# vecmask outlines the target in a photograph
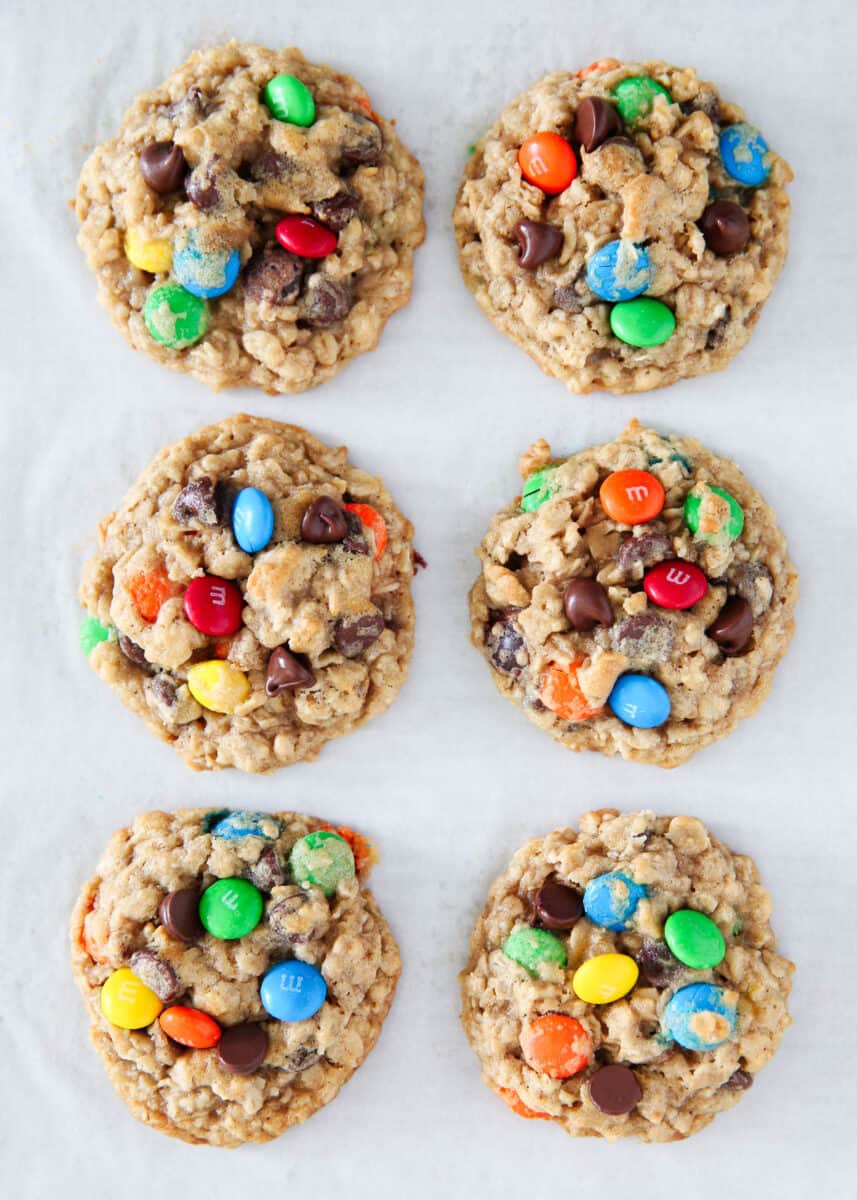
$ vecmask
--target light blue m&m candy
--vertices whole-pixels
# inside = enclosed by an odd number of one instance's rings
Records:
[[[653,274],[647,250],[627,239],[618,239],[607,243],[595,252],[588,261],[586,271],[587,282],[592,291],[601,299],[611,302],[618,302],[630,300],[642,294],[651,285]]]
[[[667,1003],[662,1020],[664,1033],[684,1048],[695,1051],[704,1051],[713,1049],[725,1042],[735,1031],[737,1020],[737,994],[711,983],[695,983],[679,989]]]
[[[181,248],[173,248],[173,272],[186,291],[198,297],[208,299],[223,295],[233,287],[237,279],[240,267],[240,258],[237,250],[205,251],[198,246],[195,232],[191,231]]]
[[[744,185],[754,187],[763,184],[768,178],[771,168],[771,156],[769,148],[760,131],[754,126],[745,122],[741,122],[724,129],[720,136],[719,143],[721,160],[728,174]]]
[[[274,513],[270,501],[258,488],[243,488],[235,498],[231,517],[234,536],[241,549],[248,553],[255,553],[265,548],[272,537],[274,526]]]
[[[584,912],[592,923],[614,931],[623,930],[635,912],[640,900],[647,896],[646,886],[636,884],[628,875],[622,872],[610,872],[597,877],[586,886],[583,899]]]
[[[322,1006],[326,998],[327,986],[322,974],[312,965],[296,960],[278,963],[264,975],[260,988],[261,1001],[267,1012],[277,1020],[291,1022],[303,1021],[312,1017]]]
[[[211,829],[212,835],[226,840],[237,840],[250,836],[271,840],[277,839],[281,831],[281,825],[278,819],[270,814],[239,810],[230,813],[215,823]]]
[[[646,729],[658,727],[666,721],[670,714],[671,704],[667,691],[659,682],[648,676],[630,673],[619,677],[608,698],[608,704],[615,715],[629,726]]]

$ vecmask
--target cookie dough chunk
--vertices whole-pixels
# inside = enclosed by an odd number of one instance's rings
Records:
[[[91,1038],[120,1097],[141,1122],[184,1141],[230,1147],[273,1139],[332,1100],[372,1050],[392,1001],[401,966],[396,942],[365,883],[377,855],[368,841],[351,830],[295,813],[184,810],[146,813],[113,836],[93,878],[84,887],[71,918],[71,966],[91,1023]]]
[[[375,114],[362,86],[345,74],[307,61],[297,49],[276,50],[234,43],[196,52],[157,89],[139,96],[126,115],[118,136],[95,149],[82,170],[76,201],[80,244],[97,279],[100,299],[129,343],[172,369],[187,372],[215,388],[253,385],[271,394],[300,392],[330,379],[352,357],[375,348],[387,319],[407,302],[411,291],[413,250],[423,241],[423,177],[418,163],[397,137],[392,124]]]
[[[582,451],[565,459],[552,458],[549,444],[539,440],[520,460],[524,492],[494,517],[478,552],[483,569],[469,596],[473,642],[488,661],[497,690],[522,707],[530,719],[571,750],[593,750],[668,767],[687,761],[695,751],[725,735],[761,705],[792,636],[798,579],[773,513],[733,463],[706,450],[696,439],[663,436],[632,421],[618,440]]]
[[[84,569],[80,598],[87,611],[80,640],[95,670],[162,739],[171,742],[189,765],[200,770],[233,766],[261,773],[318,755],[323,743],[350,731],[389,706],[405,679],[412,648],[414,616],[409,584],[413,573],[412,528],[379,480],[349,465],[344,447],[329,448],[300,428],[242,414],[205,428],[160,453],[135,484],[118,510],[99,525],[97,552]]]
[[[723,100],[713,84],[699,80],[694,70],[655,61],[629,64],[606,58],[577,73],[559,72],[544,78],[511,103],[477,145],[465,171],[453,215],[463,277],[486,315],[548,374],[561,379],[571,392],[639,392],[723,368],[746,343],[786,257],[789,204],[785,189],[793,173],[736,105]]]
[[[636,1137],[651,1143],[687,1138],[737,1102],[775,1051],[790,1020],[786,1009],[794,965],[779,955],[770,923],[771,903],[752,860],[723,846],[696,818],[603,810],[583,815],[579,833],[568,827],[526,844],[494,883],[472,936],[469,961],[461,976],[464,1028],[481,1064],[486,1083],[522,1118],[552,1120],[574,1136]]]

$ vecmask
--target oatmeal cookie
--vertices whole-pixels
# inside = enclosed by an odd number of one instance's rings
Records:
[[[372,1050],[392,1001],[401,966],[396,942],[365,883],[377,855],[364,837],[315,818],[287,812],[274,814],[184,809],[144,814],[113,836],[93,878],[84,887],[71,918],[71,965],[91,1022],[91,1038],[120,1097],[141,1122],[184,1141],[230,1147],[273,1139],[331,1101]]]
[[[241,414],[205,428],[160,452],[127,495],[120,509],[99,524],[97,552],[84,568],[80,597],[86,612],[80,642],[97,672],[158,736],[172,744],[192,768],[234,767],[261,773],[318,755],[324,742],[348,732],[389,706],[405,679],[413,643],[414,614],[409,584],[413,573],[412,530],[380,480],[350,466],[344,447],[329,448],[300,428]]]
[[[789,203],[784,187],[793,177],[787,162],[774,153],[737,105],[723,101],[713,84],[699,80],[694,70],[655,61],[629,64],[606,58],[575,74],[560,71],[544,78],[511,103],[477,145],[465,171],[453,216],[463,277],[489,319],[572,392],[638,392],[723,368],[747,341],[786,258]]]
[[[635,1135],[647,1142],[667,1142],[691,1136],[739,1099],[773,1055],[790,1020],[786,1009],[794,965],[779,955],[770,925],[771,903],[752,860],[725,847],[696,819],[603,809],[581,817],[579,834],[569,827],[525,844],[493,885],[472,936],[469,961],[461,976],[464,1029],[482,1065],[485,1080],[519,1116],[556,1121],[571,1135],[616,1138]]]
[[[710,452],[693,439],[661,435],[632,421],[618,440],[556,460],[542,439],[522,457],[523,493],[494,517],[478,552],[483,569],[469,596],[473,642],[489,663],[498,690],[525,710],[528,717],[571,750],[591,749],[669,768],[687,760],[695,751],[732,731],[740,719],[755,712],[771,687],[773,672],[792,636],[798,579],[773,513],[733,463]]]
[[[76,201],[80,244],[97,279],[100,299],[129,343],[170,368],[190,373],[213,387],[256,386],[271,394],[302,391],[328,380],[355,355],[375,348],[388,317],[406,303],[411,291],[413,250],[423,241],[423,177],[418,163],[397,137],[392,124],[374,113],[363,88],[346,74],[308,62],[297,49],[274,50],[234,42],[192,54],[161,86],[136,98],[116,137],[95,149],[82,170]]]

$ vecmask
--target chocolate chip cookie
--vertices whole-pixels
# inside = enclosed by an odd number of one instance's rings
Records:
[[[624,63],[608,57],[578,72],[549,74],[510,104],[479,142],[466,168],[453,215],[463,277],[490,320],[571,391],[638,392],[722,368],[746,344],[786,258],[789,204],[785,189],[793,173],[736,105],[723,100],[713,84],[699,80],[694,70],[655,61]]]
[[[275,50],[233,42],[194,54],[157,89],[137,97],[115,138],[97,147],[82,170],[76,201],[80,244],[97,279],[100,299],[129,343],[172,369],[188,372],[212,386],[256,386],[270,393],[300,392],[328,380],[355,355],[375,348],[388,317],[407,302],[411,291],[413,250],[423,241],[423,178],[419,165],[387,122],[373,110],[364,89],[346,74],[308,62],[297,49]]]
[[[186,810],[146,813],[113,836],[93,878],[84,887],[71,918],[71,965],[91,1022],[91,1038],[120,1097],[141,1122],[184,1141],[230,1147],[273,1139],[331,1101],[372,1050],[392,1001],[401,966],[396,942],[365,883],[377,855],[368,841],[350,829],[291,812],[274,813]]]
[[[473,642],[488,661],[497,690],[523,709],[529,718],[572,751],[589,749],[670,768],[689,759],[695,751],[725,735],[761,705],[792,636],[798,579],[774,514],[733,463],[705,449],[694,439],[660,435],[632,421],[618,440],[557,459],[542,439],[520,459],[523,493],[494,517],[478,552],[483,569],[469,596]]]
[[[494,883],[472,936],[469,961],[461,977],[464,1028],[481,1064],[486,1083],[521,1117],[554,1121],[572,1135],[613,1139],[635,1135],[648,1143],[684,1139],[707,1125],[717,1113],[734,1106],[775,1052],[789,1020],[787,1008],[793,964],[779,955],[770,925],[771,902],[753,861],[721,844],[697,818],[602,810],[583,815],[579,833],[568,827],[526,844]]]
[[[241,414],[205,428],[160,452],[131,489],[119,510],[100,523],[97,551],[84,570],[80,596],[86,611],[80,641],[96,671],[159,737],[171,743],[192,768],[234,767],[262,773],[317,755],[324,742],[350,731],[389,706],[405,679],[412,649],[414,616],[409,584],[413,573],[412,530],[380,480],[349,465],[345,448],[329,448],[300,428]]]

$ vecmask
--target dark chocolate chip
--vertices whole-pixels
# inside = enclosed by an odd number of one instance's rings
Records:
[[[671,654],[674,642],[674,632],[672,626],[661,618],[651,613],[639,613],[625,619],[614,631],[614,643],[617,650],[629,658],[654,662],[665,662]]]
[[[519,247],[519,264],[523,269],[533,270],[541,264],[555,256],[563,246],[563,231],[552,224],[530,220],[521,220],[516,224],[514,231]]]
[[[125,634],[118,633],[118,644],[121,651],[129,660],[139,665],[147,665],[147,660],[143,648],[141,647]]]
[[[427,561],[417,550],[412,550],[414,576],[422,569],[423,570],[427,569],[428,565]]]
[[[340,152],[341,164],[346,167],[375,166],[380,162],[383,148],[383,140],[381,132],[377,125],[368,118],[353,114],[352,119],[357,126],[343,145]]]
[[[347,658],[354,658],[361,654],[381,636],[385,627],[385,622],[381,613],[365,613],[360,615],[343,617],[335,622],[333,639],[336,649]]]
[[[167,108],[168,117],[185,125],[194,123],[204,118],[208,110],[208,99],[197,85],[192,85],[181,99],[170,104]]]
[[[247,1022],[224,1029],[218,1045],[218,1059],[221,1066],[230,1073],[240,1075],[250,1074],[260,1067],[267,1054],[269,1042],[268,1036],[262,1025]]]
[[[717,200],[707,206],[698,223],[709,249],[719,256],[727,256],[744,248],[750,237],[750,221],[744,209],[729,200]]]
[[[556,288],[553,293],[552,302],[553,307],[558,308],[564,311],[574,314],[580,313],[584,306],[583,301],[575,289],[573,285],[565,285]]]
[[[751,1087],[753,1083],[753,1076],[744,1069],[738,1068],[733,1073],[721,1086],[728,1090],[745,1090]]]
[[[514,620],[514,614],[490,613],[486,628],[486,643],[493,665],[502,673],[518,676],[528,661],[525,641]]]
[[[152,692],[157,700],[166,707],[170,708],[176,703],[176,690],[175,683],[168,674],[163,672],[155,676],[151,684]]]
[[[695,97],[681,104],[682,112],[691,113],[698,111],[703,112],[714,123],[719,123],[721,114],[719,99],[713,89],[702,86]]]
[[[624,126],[616,109],[611,103],[601,98],[586,97],[580,103],[575,114],[573,138],[582,145],[587,152],[591,152],[603,143],[609,137],[622,134]]]
[[[213,527],[223,522],[223,507],[216,483],[213,479],[207,476],[200,476],[186,485],[175,499],[172,510],[173,518],[181,525],[185,525],[192,521],[196,521],[204,525]]]
[[[308,895],[296,887],[293,892],[272,904],[267,913],[269,927],[276,936],[287,939],[291,936],[293,932],[289,918],[295,914],[308,903],[309,899]]]
[[[566,616],[572,628],[579,632],[587,632],[598,626],[608,628],[615,622],[611,603],[604,588],[597,580],[589,578],[576,578],[568,583],[563,596],[563,605]]]
[[[313,500],[304,513],[301,521],[300,530],[303,539],[312,544],[325,544],[341,542],[349,531],[346,513],[332,497],[324,495]]]
[[[301,660],[283,645],[273,650],[268,660],[265,686],[266,694],[270,697],[274,697],[286,690],[297,690],[314,686],[316,680],[314,675]]]
[[[752,636],[754,622],[753,611],[747,600],[737,594],[729,597],[712,624],[706,630],[707,636],[716,642],[724,653],[728,655],[737,654],[746,648]]]
[[[636,1075],[629,1067],[618,1064],[611,1064],[598,1070],[590,1077],[588,1084],[590,1097],[594,1105],[602,1112],[609,1115],[623,1115],[632,1111],[642,1098],[642,1090]]]
[[[537,924],[544,929],[553,930],[571,930],[583,914],[583,904],[581,892],[563,883],[555,877],[548,878],[533,898],[533,906]]]
[[[204,931],[198,915],[199,893],[196,888],[185,888],[167,894],[162,901],[159,910],[159,920],[170,935],[187,944],[193,943],[204,935]]]
[[[347,191],[343,191],[329,198],[312,203],[310,207],[314,217],[336,233],[341,232],[358,212],[360,205],[358,197]]]
[[[248,875],[250,880],[260,891],[270,893],[275,887],[282,886],[285,881],[285,872],[274,846],[268,846],[262,852],[257,862],[249,868]]]
[[[296,167],[295,161],[290,155],[271,152],[267,152],[261,155],[250,164],[249,171],[250,177],[256,181],[263,182],[275,179],[281,179],[293,173]]]
[[[146,182],[152,190],[159,194],[167,194],[176,190],[181,186],[186,174],[187,164],[181,147],[172,142],[155,142],[146,146],[140,155],[140,168]]]
[[[153,952],[149,951],[139,951],[132,955],[129,965],[133,973],[165,1003],[175,1000],[182,990],[175,972],[169,963]]]
[[[665,942],[645,939],[635,958],[641,974],[641,984],[663,989],[671,985],[681,971],[681,965],[672,954]]]
[[[265,301],[276,306],[284,306],[294,304],[299,294],[305,266],[303,260],[278,246],[269,246],[253,258],[244,274],[245,293],[258,302]]]
[[[310,326],[317,328],[327,328],[344,319],[352,307],[352,296],[350,287],[345,283],[331,279],[319,272],[309,278],[305,291],[306,314],[305,319]]]
[[[356,514],[346,509],[345,516],[348,532],[342,542],[343,547],[352,553],[363,555],[369,555],[369,547],[365,537],[362,524]]]
[[[322,1056],[318,1051],[307,1047],[299,1047],[290,1057],[287,1062],[286,1068],[294,1072],[299,1072],[307,1069],[319,1062]]]
[[[188,197],[196,207],[202,211],[209,211],[215,208],[219,202],[220,194],[215,182],[216,171],[215,166],[216,158],[206,163],[198,165],[187,177],[185,186]]]
[[[638,564],[647,567],[673,556],[672,539],[666,533],[656,532],[649,532],[636,537],[630,537],[623,541],[617,554],[618,565],[626,573],[630,573]]]
[[[726,311],[717,321],[714,326],[709,329],[706,339],[705,348],[710,350],[719,347],[725,339],[726,332],[731,322],[731,313],[728,307]]]
[[[762,563],[749,562],[739,565],[730,572],[730,578],[738,595],[744,598],[751,606],[755,616],[759,616],[769,608],[773,595],[773,581],[770,570]]]
[[[630,137],[622,135],[620,136],[610,137],[605,140],[600,148],[613,145],[621,145],[637,151],[642,158],[642,153],[636,142]]]

